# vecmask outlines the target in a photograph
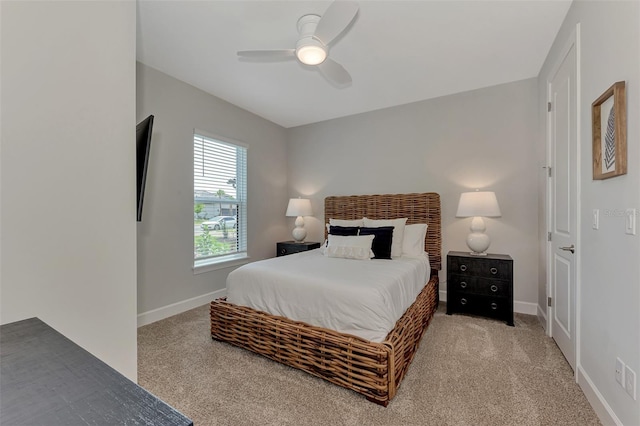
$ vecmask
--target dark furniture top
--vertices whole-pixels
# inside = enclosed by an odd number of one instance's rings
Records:
[[[468,252],[460,252],[452,251],[447,254],[447,315],[458,312],[474,314],[504,320],[508,325],[513,326],[513,261],[510,256],[501,254],[488,254],[484,256],[472,255]]]
[[[294,241],[286,241],[282,242],[277,242],[277,255],[278,257],[301,252],[315,249],[319,248],[321,244],[318,242],[306,242],[298,243]]]
[[[194,425],[191,420],[98,359],[37,318],[33,318],[0,326],[0,424],[6,425]]]

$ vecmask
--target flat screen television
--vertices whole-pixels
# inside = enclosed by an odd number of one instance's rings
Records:
[[[154,116],[150,115],[136,126],[136,161],[137,183],[137,221],[142,221],[142,216],[143,202],[149,157],[151,138]]]

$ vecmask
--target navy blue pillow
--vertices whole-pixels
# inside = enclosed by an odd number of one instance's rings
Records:
[[[391,259],[391,249],[394,226],[387,226],[383,227],[377,227],[373,228],[361,227],[358,235],[375,235],[374,239],[372,243],[372,250],[375,256],[374,259]]]
[[[329,233],[329,234],[333,235],[346,236],[357,236],[358,234],[359,227],[350,227],[334,226],[330,226]]]

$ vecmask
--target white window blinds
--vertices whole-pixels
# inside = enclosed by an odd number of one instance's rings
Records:
[[[207,259],[223,260],[230,255],[236,256],[247,251],[247,151],[245,147],[221,140],[200,135],[196,133],[194,137],[194,260],[199,261]]]

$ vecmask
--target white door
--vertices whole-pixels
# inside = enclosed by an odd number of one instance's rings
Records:
[[[549,312],[551,317],[551,335],[575,372],[576,350],[576,261],[578,199],[577,194],[578,177],[577,98],[577,65],[575,43],[571,43],[551,78],[549,85],[550,110],[548,114],[551,174],[549,181],[549,212],[551,239],[549,246],[550,295],[552,302]]]

